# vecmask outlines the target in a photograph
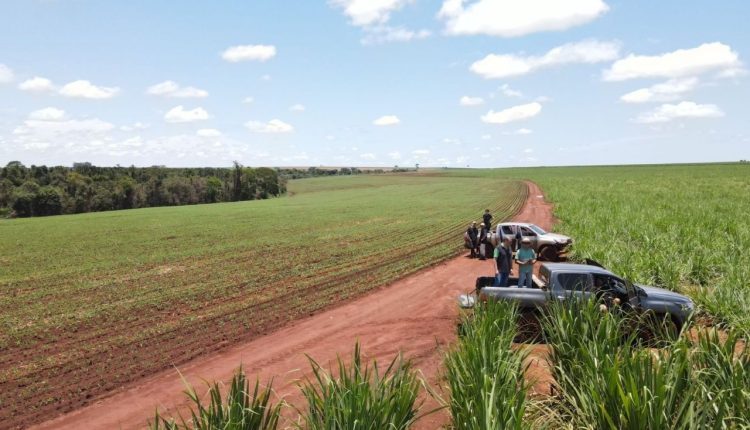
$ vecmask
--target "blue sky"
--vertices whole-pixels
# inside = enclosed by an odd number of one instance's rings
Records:
[[[69,164],[81,160],[103,165],[229,166],[234,159],[249,166],[388,166],[399,165],[495,167],[542,165],[617,164],[720,161],[750,158],[750,123],[747,112],[750,42],[746,19],[750,14],[750,3],[741,0],[720,2],[579,0],[462,0],[200,1],[160,2],[142,0],[3,0],[0,25],[0,165],[16,159],[26,164]]]

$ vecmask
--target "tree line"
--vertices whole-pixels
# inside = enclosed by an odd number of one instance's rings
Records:
[[[99,167],[86,162],[74,163],[72,167],[62,166],[24,166],[21,162],[12,161],[0,170],[0,217],[23,217],[56,215],[138,208],[266,199],[286,193],[287,180],[307,177],[358,174],[363,172],[356,168],[321,168],[313,167],[306,169],[288,168],[246,167],[236,162],[229,168],[170,168],[162,166],[142,167]]]

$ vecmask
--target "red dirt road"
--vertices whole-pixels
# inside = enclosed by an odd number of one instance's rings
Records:
[[[495,274],[491,261],[478,261],[461,256],[417,273],[341,306],[295,322],[267,335],[233,347],[214,355],[200,358],[181,366],[178,371],[199,390],[205,387],[203,381],[228,380],[240,363],[252,381],[256,375],[264,382],[273,377],[275,392],[290,403],[300,406],[300,397],[296,382],[308,374],[310,368],[305,353],[324,365],[335,360],[337,354],[349,358],[357,339],[361,343],[364,354],[382,364],[387,363],[400,351],[413,362],[433,387],[440,386],[439,375],[445,349],[456,338],[457,295],[472,289],[477,276]],[[184,383],[176,370],[169,370],[129,385],[118,392],[91,405],[33,427],[39,429],[143,429],[157,407],[168,414],[185,408]],[[529,192],[527,201],[515,220],[535,223],[548,229],[554,222],[551,205],[545,202],[539,188],[528,181]],[[435,429],[449,422],[446,413],[436,413],[418,421],[417,429]],[[544,379],[545,370],[540,355],[533,354],[530,373]],[[543,391],[544,381],[540,380],[536,390]]]

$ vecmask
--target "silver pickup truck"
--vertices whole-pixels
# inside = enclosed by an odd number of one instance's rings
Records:
[[[545,263],[541,265],[538,277],[534,277],[533,288],[517,288],[517,279],[511,278],[508,287],[492,287],[493,277],[481,277],[477,279],[475,294],[466,294],[459,297],[459,304],[465,308],[472,308],[477,300],[511,300],[517,302],[521,310],[540,309],[551,300],[564,300],[571,297],[597,297],[610,304],[616,297],[624,305],[640,311],[650,311],[660,318],[668,317],[679,330],[695,308],[690,298],[668,290],[635,284],[621,278],[589,259],[587,264],[557,263]]]
[[[564,254],[572,244],[573,240],[567,236],[555,233],[548,232],[535,224],[518,222],[504,222],[497,225],[493,237],[496,238],[504,237],[517,238],[520,234],[521,238],[530,240],[533,248],[542,261],[558,261],[560,255]]]

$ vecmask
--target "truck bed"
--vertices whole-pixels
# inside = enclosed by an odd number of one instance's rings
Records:
[[[541,289],[543,285],[537,277],[533,275],[532,282],[532,288],[517,288],[518,277],[511,277],[509,278],[507,287],[492,287],[495,277],[477,277],[475,288],[474,294],[464,294],[459,297],[459,305],[464,308],[469,308],[473,307],[477,299],[486,300],[498,299],[502,296],[503,300],[512,300],[518,302],[521,308],[530,308],[544,305],[547,292]]]

